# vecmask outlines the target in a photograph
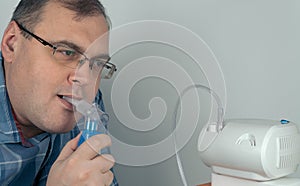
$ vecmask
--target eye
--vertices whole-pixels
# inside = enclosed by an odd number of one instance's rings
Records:
[[[69,49],[63,48],[58,47],[56,50],[56,53],[60,53],[62,55],[68,56],[72,56],[76,55],[77,52],[73,50]]]
[[[106,60],[104,59],[97,59],[93,58],[95,59],[90,59],[90,65],[89,65],[91,69],[95,70],[93,71],[98,71],[102,70],[106,63]]]
[[[67,47],[59,46],[58,46],[55,51],[54,56],[58,59],[56,60],[67,61],[71,61],[76,60],[80,58],[80,54],[76,51]]]
[[[92,62],[95,67],[96,65],[96,68],[103,68],[104,65],[105,67],[106,61],[105,59],[94,59],[96,60],[92,60],[94,61]]]
[[[106,62],[104,61],[106,60],[97,60],[96,63],[97,66],[102,67],[104,66]]]
[[[69,50],[65,50],[60,52],[64,54],[64,55],[71,56],[75,55],[76,52],[74,51]]]

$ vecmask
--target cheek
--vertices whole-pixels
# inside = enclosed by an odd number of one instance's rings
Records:
[[[26,89],[30,95],[31,94],[33,98],[31,99],[38,99],[45,103],[52,97],[57,95],[56,94],[58,89],[62,84],[65,79],[63,74],[59,68],[54,65],[52,61],[46,60],[41,60],[33,59],[29,62],[28,60],[28,65],[23,65],[25,66],[18,68],[23,70],[22,71],[22,77],[18,78],[23,80],[22,84],[26,87]]]
[[[37,65],[38,66],[32,67],[30,75],[30,80],[32,81],[27,83],[31,83],[31,86],[34,87],[35,90],[39,92],[43,92],[43,95],[46,95],[53,91],[53,89],[58,81],[59,77],[51,68],[44,68]]]
[[[89,82],[88,85],[83,88],[83,93],[84,97],[82,97],[90,102],[94,101],[96,95],[98,91],[100,82],[100,78],[97,79]]]
[[[95,87],[95,88],[94,92],[95,90],[94,94],[96,95],[98,90],[100,86],[100,84],[101,78],[99,77],[96,82]]]
[[[100,77],[96,79],[98,80],[95,81],[93,92],[93,99],[94,99],[98,91],[100,84],[101,77],[100,79]]]

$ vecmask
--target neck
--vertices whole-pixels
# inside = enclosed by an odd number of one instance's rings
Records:
[[[12,110],[14,118],[16,124],[18,129],[21,130],[22,134],[25,139],[28,139],[33,137],[39,134],[43,133],[43,131],[42,131],[38,128],[33,125],[28,124],[24,124],[27,122],[22,121],[15,112],[13,108]]]

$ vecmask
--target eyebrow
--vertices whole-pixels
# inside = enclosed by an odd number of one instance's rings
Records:
[[[101,54],[91,57],[91,59],[100,59],[98,58],[103,59],[110,59],[111,58],[109,54]]]
[[[66,46],[72,49],[73,49],[78,52],[82,54],[84,53],[84,48],[79,46],[76,44],[70,41],[66,40],[61,40],[63,41],[57,41],[51,42],[53,46],[54,44],[54,46],[61,45]]]
[[[64,40],[60,41],[51,42],[54,46],[57,45],[63,45],[71,48],[72,49],[73,49],[81,54],[83,54],[85,56],[83,47],[81,47],[74,43],[70,41],[66,40]],[[100,54],[93,57],[90,58],[92,59],[96,59],[94,58],[98,59],[96,58],[108,59],[108,61],[111,57],[110,55],[105,53],[106,54]]]

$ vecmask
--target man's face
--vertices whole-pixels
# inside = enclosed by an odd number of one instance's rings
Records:
[[[61,98],[61,96],[73,96],[79,98],[83,96],[80,92],[83,87],[90,87],[89,95],[83,95],[91,101],[92,100],[99,85],[99,78],[92,83],[89,79],[88,68],[88,63],[85,64],[78,70],[67,67],[57,62],[53,56],[53,50],[49,47],[44,46],[36,40],[32,38],[29,40],[23,37],[18,33],[17,41],[15,45],[13,61],[5,64],[7,87],[10,99],[17,118],[19,122],[28,128],[27,136],[32,136],[44,131],[55,133],[67,132],[73,128],[75,123],[74,112],[72,106]],[[84,51],[98,38],[104,35],[108,32],[107,24],[103,16],[88,17],[78,20],[74,18],[75,13],[59,6],[58,4],[51,3],[46,6],[41,22],[37,24],[33,32],[50,43],[71,43],[79,47]],[[97,45],[99,54],[108,54],[108,38],[106,35],[101,41],[101,45]]]

